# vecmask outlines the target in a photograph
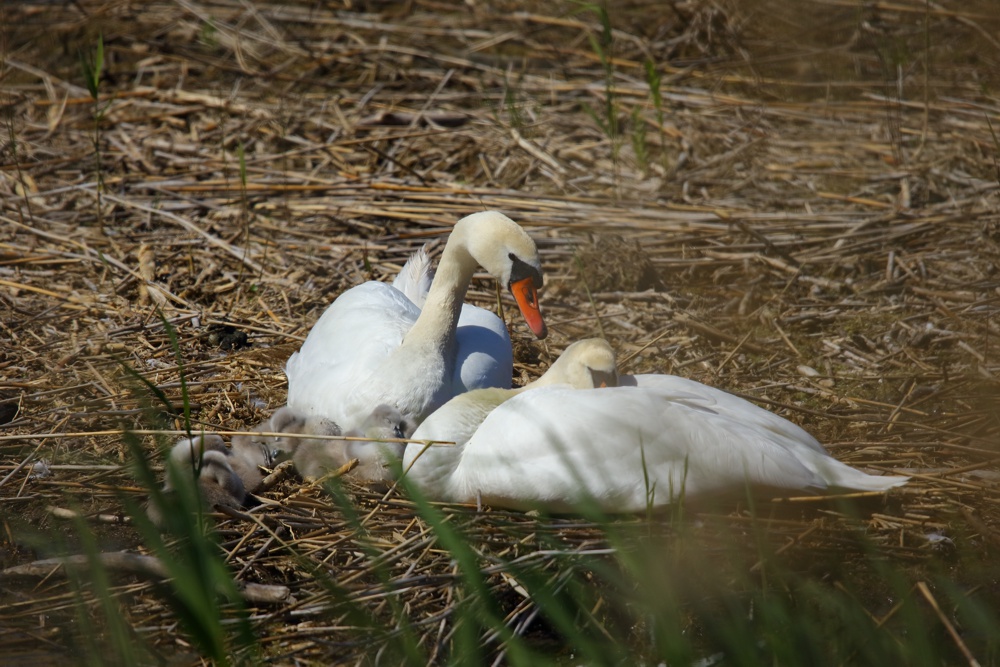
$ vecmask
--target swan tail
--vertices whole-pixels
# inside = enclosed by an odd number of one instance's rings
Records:
[[[904,476],[881,476],[868,474],[842,463],[831,470],[824,471],[824,476],[829,486],[845,490],[883,492],[905,484],[911,478]]]
[[[433,276],[430,257],[423,247],[412,254],[392,283],[393,287],[404,293],[415,305],[422,308],[431,284]]]

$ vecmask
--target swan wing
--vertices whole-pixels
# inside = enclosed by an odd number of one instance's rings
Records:
[[[331,304],[313,327],[299,351],[290,356],[285,368],[288,381],[288,407],[305,416],[318,415],[340,423],[342,397],[360,384],[397,348],[419,314],[419,310],[406,295],[388,284],[371,281],[347,290]]]
[[[679,376],[656,374],[642,374],[631,376],[623,375],[620,380],[620,384],[671,392],[682,392],[689,395],[693,405],[699,404],[725,414],[731,418],[763,433],[772,433],[777,437],[823,454],[827,452],[816,438],[794,423],[749,401],[719,389]]]
[[[392,282],[392,286],[407,296],[418,308],[422,308],[430,288],[434,274],[431,264],[431,260],[424,246],[412,254]]]
[[[691,406],[699,405],[717,412],[725,418],[734,422],[732,429],[741,432],[752,433],[756,439],[765,441],[783,448],[811,471],[820,476],[826,486],[859,491],[884,491],[903,484],[910,478],[899,476],[882,476],[870,475],[839,461],[832,457],[815,437],[797,425],[742,398],[691,380],[675,376],[650,374],[646,375],[626,376],[625,383],[652,390],[687,393]]]
[[[506,325],[498,316],[488,310],[465,303],[461,310],[456,333],[456,362],[452,392],[452,396],[476,389],[495,387],[506,389],[510,388],[513,374],[513,360],[512,345]]]

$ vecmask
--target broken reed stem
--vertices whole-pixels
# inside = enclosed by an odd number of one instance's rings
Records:
[[[936,599],[925,582],[921,581],[915,585],[930,605],[954,642],[965,658],[970,667],[980,667],[980,663],[973,655],[953,625],[947,617],[942,611]]]

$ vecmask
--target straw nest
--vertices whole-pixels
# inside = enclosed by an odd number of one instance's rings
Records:
[[[25,566],[50,554],[46,542],[77,539],[70,516],[85,517],[107,552],[143,553],[121,498],[142,499],[122,444],[121,429],[148,430],[148,401],[126,366],[182,406],[181,373],[164,322],[175,330],[195,426],[224,431],[249,427],[285,401],[284,363],[332,298],[361,280],[390,280],[411,252],[425,243],[438,252],[452,222],[473,210],[500,209],[527,228],[539,244],[547,277],[542,303],[552,335],[537,343],[502,301],[516,347],[516,383],[534,378],[574,339],[602,334],[612,342],[626,371],[682,374],[747,397],[808,428],[842,461],[869,471],[912,475],[913,481],[852,519],[825,502],[765,502],[752,517],[744,503],[693,514],[704,554],[740,548],[754,568],[751,520],[793,566],[829,573],[863,559],[858,533],[919,580],[957,545],[977,563],[1000,548],[997,481],[1000,214],[998,210],[998,99],[988,96],[1000,49],[980,21],[944,11],[885,10],[874,24],[845,3],[828,38],[841,47],[807,64],[767,26],[765,1],[735,11],[704,1],[657,10],[624,4],[613,14],[611,34],[577,4],[497,3],[291,3],[85,0],[74,4],[20,3],[1,7],[0,104],[4,123],[0,171],[0,400],[4,568]],[[361,529],[322,490],[292,477],[273,487],[249,515],[218,518],[222,547],[238,581],[265,587],[248,602],[265,653],[290,659],[357,661],[376,654],[384,637],[355,635],[314,573],[322,569],[377,619],[401,603],[432,658],[448,641],[457,567],[403,494],[352,489]],[[570,559],[606,549],[601,530],[583,521],[449,508],[446,515],[470,533],[492,588],[510,591],[510,626],[531,633],[531,604],[496,564],[502,558],[536,559],[556,572]],[[9,572],[3,583],[3,653],[63,647],[75,596],[60,576],[19,585]],[[169,612],[154,593],[155,563],[133,567],[109,557],[131,625],[154,643],[177,650]],[[101,35],[105,68],[96,102],[83,82],[78,53],[91,61]],[[925,19],[931,32],[981,54],[981,64],[939,50],[922,51]],[[886,43],[907,43],[915,55],[906,69],[889,63]],[[495,286],[477,278],[469,300],[495,309]],[[656,62],[662,103],[658,109],[642,66]],[[956,577],[976,585],[974,568],[955,565]],[[173,438],[144,437],[149,454]],[[661,519],[654,531],[667,540],[672,529]]]

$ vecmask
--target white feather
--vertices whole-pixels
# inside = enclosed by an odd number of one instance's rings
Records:
[[[618,387],[590,388],[557,384],[559,375],[523,392],[475,392],[453,399],[423,422],[413,435],[414,440],[454,442],[456,446],[408,445],[403,460],[408,477],[432,499],[454,502],[482,501],[493,506],[523,509],[539,507],[552,511],[569,511],[588,498],[606,512],[630,512],[667,505],[680,497],[742,489],[747,485],[803,492],[819,492],[834,488],[880,492],[904,483],[905,477],[869,475],[833,459],[811,435],[789,421],[733,395],[684,378],[665,375],[622,376]]]
[[[530,238],[515,222],[496,212],[482,212],[462,219],[454,227],[429,290],[423,288],[428,273],[425,256],[409,262],[405,277],[397,279],[404,291],[386,283],[368,282],[346,291],[331,304],[310,332],[301,349],[290,357],[285,368],[289,383],[288,407],[303,417],[320,417],[336,423],[344,432],[358,428],[379,405],[388,405],[417,423],[454,395],[482,387],[510,387],[512,372],[512,350],[506,326],[494,313],[462,303],[476,266],[481,265],[507,286],[516,261],[541,274],[537,250]]]

